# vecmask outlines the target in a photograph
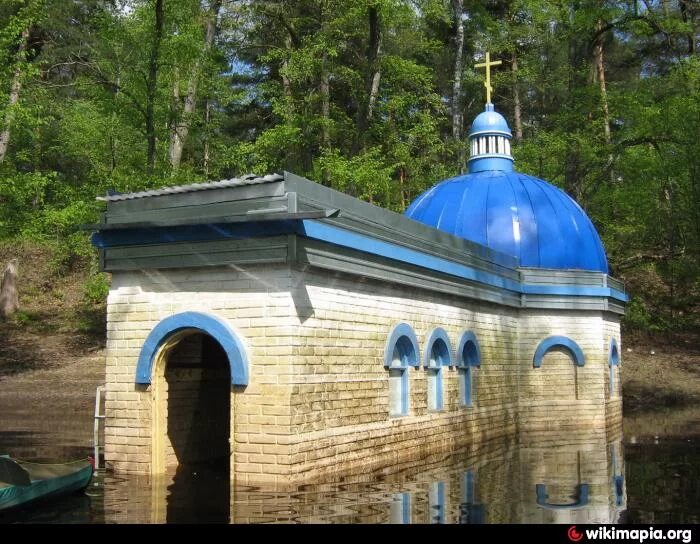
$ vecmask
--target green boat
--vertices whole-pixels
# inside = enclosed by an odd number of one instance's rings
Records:
[[[94,469],[93,462],[91,458],[66,463],[54,464],[35,463],[13,459],[7,456],[0,456],[0,512],[41,499],[57,497],[85,489],[89,483]]]

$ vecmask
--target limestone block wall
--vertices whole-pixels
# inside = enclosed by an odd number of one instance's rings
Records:
[[[294,478],[313,480],[326,472],[384,467],[470,443],[516,433],[518,364],[517,355],[517,311],[450,296],[373,281],[358,282],[356,278],[306,270],[295,273],[296,300],[307,300],[299,321],[299,355],[295,359],[291,399],[292,425],[295,429],[292,458]],[[481,346],[482,363],[473,380],[473,407],[460,406],[459,375],[456,369],[443,368],[444,409],[437,411],[428,410],[427,373],[423,364],[428,336],[437,326],[445,329],[455,351],[461,334],[470,330],[475,333]],[[420,368],[409,368],[409,408],[406,416],[389,416],[389,374],[384,365],[384,348],[393,327],[403,321],[415,330],[419,346]]]
[[[611,337],[620,338],[616,320],[600,312],[521,310],[344,274],[265,265],[246,268],[231,267],[123,272],[115,273],[108,301],[106,424],[105,460],[114,470],[147,473],[162,466],[152,466],[154,437],[158,439],[167,425],[195,425],[195,421],[168,423],[163,405],[186,411],[194,383],[203,376],[191,369],[155,368],[152,386],[134,385],[138,355],[148,334],[161,320],[181,312],[198,311],[226,319],[247,347],[250,376],[248,387],[231,387],[230,415],[231,471],[237,482],[286,484],[321,479],[330,472],[398,471],[398,465],[433,454],[517,434],[588,427],[602,429],[621,418],[619,401],[609,397],[608,347]],[[428,409],[428,375],[424,363],[428,337],[437,326],[447,331],[454,357],[461,334],[472,330],[481,346],[481,364],[472,375],[472,406],[463,406],[460,397],[460,375],[456,368],[442,368],[443,409]],[[408,414],[394,417],[389,412],[389,372],[384,366],[384,349],[391,330],[399,323],[407,323],[417,335],[420,367],[408,369]],[[539,343],[550,335],[566,335],[581,347],[587,359],[584,367],[575,366],[568,355],[554,351],[546,355],[541,368],[532,368],[533,355]],[[164,465],[173,464],[177,457],[173,443],[164,443]],[[172,394],[180,395],[182,402],[167,403]]]
[[[156,270],[115,273],[108,299],[107,330],[105,456],[106,464],[116,471],[146,473],[151,471],[152,451],[154,387],[135,385],[136,366],[141,348],[150,331],[164,318],[185,311],[206,312],[226,319],[246,345],[250,361],[250,385],[244,390],[245,400],[241,402],[238,388],[232,388],[231,413],[232,438],[235,442],[232,472],[262,474],[264,465],[272,465],[263,471],[268,474],[283,471],[290,437],[290,395],[291,357],[298,348],[294,324],[297,320],[290,292],[290,273],[287,268],[266,267],[243,270],[226,267],[203,269]]]
[[[610,352],[611,339],[615,339],[617,344],[619,360],[619,365],[610,367],[606,357],[607,370],[605,377],[606,417],[608,429],[612,433],[617,433],[622,431],[622,378],[621,374],[624,370],[624,362],[623,349],[620,331],[619,321],[612,316],[603,322],[603,327],[604,345],[606,354]]]
[[[611,335],[619,339],[619,325],[612,315],[599,312],[583,312],[555,310],[523,310],[520,316],[518,341],[521,358],[519,395],[522,433],[555,430],[563,431],[586,427],[604,429],[607,416],[621,418],[621,411],[606,411],[606,401],[608,382],[608,346]],[[567,350],[555,349],[546,354],[539,369],[533,367],[534,354],[540,342],[546,338],[555,335],[568,337],[579,345],[585,357],[584,367],[575,365]]]

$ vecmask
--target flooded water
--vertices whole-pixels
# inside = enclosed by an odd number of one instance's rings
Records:
[[[625,437],[600,434],[539,435],[515,442],[493,442],[484,446],[424,460],[411,467],[392,467],[391,471],[284,489],[230,486],[227,475],[205,466],[182,467],[177,473],[155,478],[98,473],[84,493],[4,514],[0,522],[39,523],[161,523],[178,522],[217,523],[646,523],[700,523],[700,450],[698,442],[700,427],[700,410],[688,409],[679,411],[634,415],[625,419]],[[42,436],[14,436],[16,446],[40,443]],[[78,453],[79,448],[64,446],[60,453]]]

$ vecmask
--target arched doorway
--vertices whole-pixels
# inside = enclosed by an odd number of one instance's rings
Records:
[[[162,441],[161,462],[164,469],[184,465],[206,464],[221,467],[228,466],[230,454],[230,443],[231,385],[228,358],[222,346],[213,338],[207,334],[199,332],[185,332],[177,335],[162,351],[162,356],[156,367],[158,382],[154,388],[157,397],[155,409],[160,412],[156,418],[157,426],[154,430],[154,442]]]
[[[136,384],[152,385],[152,440],[151,473],[156,474],[165,472],[167,468],[182,464],[211,463],[224,457],[230,458],[232,418],[231,394],[234,386],[248,386],[248,359],[245,347],[226,319],[217,316],[196,312],[185,312],[168,317],[157,324],[145,340],[139,356],[136,371]],[[208,443],[213,440],[214,448]]]
[[[195,329],[182,331],[172,336],[162,347],[156,359],[153,386],[154,397],[153,460],[155,471],[168,473],[168,477],[159,484],[167,486],[161,490],[161,500],[165,502],[164,521],[180,523],[229,522],[230,484],[231,382],[228,357],[220,343],[211,336]]]

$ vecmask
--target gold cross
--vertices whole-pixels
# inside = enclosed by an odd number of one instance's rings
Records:
[[[502,64],[502,61],[498,60],[499,61],[490,62],[490,56],[489,52],[486,52],[485,57],[485,62],[476,64],[475,68],[485,67],[486,71],[486,81],[483,83],[486,88],[486,102],[487,104],[491,103],[491,93],[492,91],[490,73],[490,67]]]

